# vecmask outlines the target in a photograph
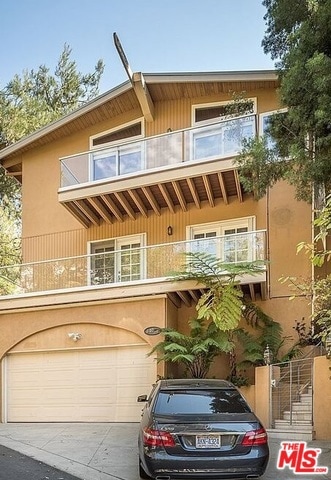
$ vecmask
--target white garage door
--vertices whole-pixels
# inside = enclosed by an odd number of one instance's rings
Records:
[[[7,422],[65,422],[69,421],[94,422],[122,422],[139,421],[142,405],[136,402],[137,396],[148,392],[156,379],[156,365],[154,360],[146,355],[150,349],[147,345],[91,350],[82,350],[55,352],[45,352],[18,354],[12,354],[7,357],[6,368],[6,387]]]

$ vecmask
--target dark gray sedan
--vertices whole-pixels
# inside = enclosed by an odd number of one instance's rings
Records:
[[[262,475],[267,467],[269,452],[266,431],[234,385],[227,381],[204,379],[185,379],[183,380],[161,380],[157,382],[148,398],[145,394],[139,397],[137,401],[146,402],[142,415],[138,441],[139,449],[139,472],[141,478],[153,478],[159,480],[167,480],[177,478],[256,478]]]

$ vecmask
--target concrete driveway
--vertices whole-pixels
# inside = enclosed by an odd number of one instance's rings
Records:
[[[0,444],[34,458],[85,480],[139,480],[138,469],[137,435],[138,429],[138,423],[62,424],[0,424]],[[291,480],[297,478],[301,480],[312,480],[312,475],[296,475],[288,468],[279,471],[276,466],[281,440],[270,439],[271,456],[268,468],[261,480]],[[322,451],[318,458],[318,464],[329,468],[328,474],[313,474],[314,480],[331,480],[331,442],[313,441],[308,444],[313,448],[321,448]],[[285,438],[281,441],[290,440]]]

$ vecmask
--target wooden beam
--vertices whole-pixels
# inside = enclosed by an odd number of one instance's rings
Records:
[[[158,185],[163,197],[166,202],[171,213],[175,213],[175,208],[171,198],[165,184],[160,184]]]
[[[215,203],[212,190],[210,183],[209,177],[205,175],[202,176],[203,181],[206,191],[209,203],[211,207],[215,207]]]
[[[144,79],[142,72],[138,72],[133,74],[132,82],[134,90],[140,105],[143,115],[147,122],[150,122],[154,120],[154,104],[147,86]]]
[[[239,175],[238,170],[234,170],[234,176],[236,187],[238,198],[240,202],[243,202],[243,198],[242,191],[240,183]]]
[[[181,305],[181,301],[177,294],[173,292],[168,292],[167,295],[168,297],[177,308],[179,308]]]
[[[189,293],[195,302],[198,302],[200,297],[196,290],[189,290]]]
[[[148,217],[148,214],[147,210],[144,205],[136,190],[133,190],[129,189],[128,192],[132,199],[135,203],[137,207],[143,216],[146,218]]]
[[[181,299],[186,306],[191,306],[191,298],[189,294],[187,292],[183,291],[176,291],[177,294]]]
[[[71,202],[68,203],[64,202],[66,203],[61,203],[70,213],[77,220],[86,228],[88,228],[91,226],[91,222],[75,204]]]
[[[249,286],[250,293],[251,299],[254,303],[256,299],[255,296],[254,284],[250,283]]]
[[[123,217],[117,206],[115,205],[113,201],[109,196],[105,195],[101,195],[101,197],[104,202],[114,215],[120,222],[123,222]]]
[[[225,204],[228,204],[228,196],[227,194],[225,185],[222,172],[219,172],[218,174],[218,178],[222,194],[223,200]]]
[[[181,206],[182,210],[186,212],[187,210],[187,206],[183,193],[179,184],[177,181],[173,181],[172,184],[178,199]]]
[[[267,298],[267,287],[266,282],[261,282],[260,289],[261,287],[261,298],[262,300],[266,300]]]
[[[122,206],[127,213],[130,218],[134,220],[136,219],[136,217],[135,213],[130,205],[124,196],[122,192],[114,192],[114,194],[119,202],[120,202]]]
[[[159,216],[161,215],[160,207],[159,206],[152,192],[149,187],[142,187],[142,190],[150,204],[155,213]]]
[[[187,178],[187,182],[192,196],[195,204],[198,209],[202,208],[201,207],[201,204],[199,196],[197,190],[195,186],[194,181],[192,178]]]
[[[10,171],[5,171],[5,175],[8,176],[14,177],[16,176],[20,176],[22,175],[22,171],[16,171],[8,172]]]
[[[83,200],[77,200],[73,202],[84,214],[94,225],[99,226],[100,222],[100,220],[98,216],[91,210],[88,205],[87,206]]]
[[[92,205],[97,211],[106,223],[111,224],[111,218],[108,211],[107,210],[103,205],[98,198],[94,197],[90,197],[92,198],[87,198],[88,202],[92,204]]]

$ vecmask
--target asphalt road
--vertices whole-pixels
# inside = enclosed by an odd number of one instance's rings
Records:
[[[78,478],[45,464],[24,455],[16,451],[12,450],[0,445],[0,480],[82,480]]]

